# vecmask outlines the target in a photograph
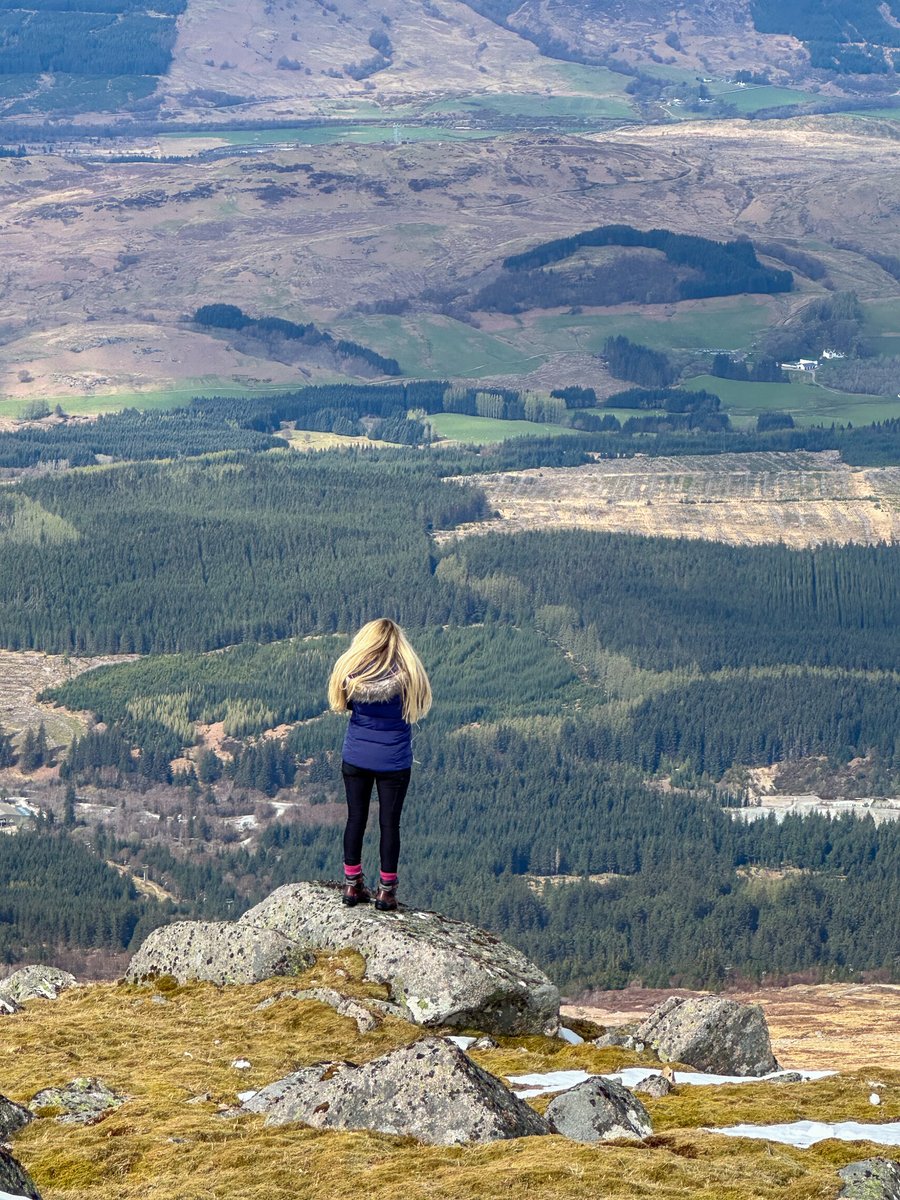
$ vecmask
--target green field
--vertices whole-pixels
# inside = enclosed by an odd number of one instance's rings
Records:
[[[301,127],[238,129],[212,132],[200,130],[159,135],[162,143],[168,138],[183,140],[186,136],[213,137],[236,146],[282,143],[305,145],[320,145],[347,142],[358,144],[388,143],[394,139],[394,122],[388,124],[382,121],[353,124],[334,122]],[[495,136],[500,131],[480,129],[455,129],[451,126],[426,126],[398,123],[403,142],[468,140]]]
[[[530,345],[547,352],[580,350],[599,354],[607,337],[622,334],[634,341],[660,349],[720,349],[727,350],[747,347],[773,321],[773,303],[765,298],[754,296],[740,296],[704,301],[686,302],[676,307],[673,314],[669,306],[633,311],[572,315],[566,314],[542,316],[529,323],[521,322],[521,333],[515,334],[505,331],[503,336],[514,342],[519,336]]]
[[[541,424],[519,420],[503,420],[453,413],[437,413],[428,418],[438,433],[447,438],[463,442],[481,445],[499,442],[513,437],[559,436],[572,435],[577,432],[566,427],[552,424]]]
[[[293,389],[290,383],[249,386],[236,384],[232,381],[216,381],[215,377],[206,376],[174,388],[136,392],[103,393],[91,396],[67,396],[47,397],[46,401],[52,410],[58,403],[68,415],[88,414],[92,415],[121,411],[127,408],[142,410],[162,410],[186,406],[194,396],[234,396],[282,393]],[[19,418],[30,401],[20,398],[0,398],[0,417]]]
[[[690,390],[705,390],[718,394],[735,427],[750,427],[762,411],[782,411],[790,413],[798,426],[851,422],[857,426],[900,416],[900,402],[877,397],[831,391],[808,380],[791,383],[752,383],[723,379],[709,375],[701,375],[681,385]]]
[[[864,303],[865,319],[864,332],[873,342],[879,354],[900,356],[900,298],[883,300]]]
[[[382,354],[395,357],[407,375],[429,378],[451,376],[474,378],[533,370],[545,361],[547,356],[527,339],[514,340],[485,333],[462,322],[436,315],[423,315],[411,317],[383,316],[361,317],[333,326],[333,330],[371,346]]]
[[[748,84],[744,88],[730,82],[708,85],[710,94],[715,97],[735,106],[740,114],[746,114],[769,108],[788,106],[810,102],[819,98],[815,94],[794,89],[767,85],[758,85]]]

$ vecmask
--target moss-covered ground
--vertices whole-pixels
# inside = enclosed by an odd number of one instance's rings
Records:
[[[225,1115],[241,1091],[257,1088],[302,1065],[324,1060],[364,1061],[423,1036],[423,1030],[393,1018],[363,1037],[352,1021],[313,1001],[281,1001],[258,1013],[256,1004],[285,988],[286,980],[225,988],[161,980],[153,988],[101,983],[67,993],[55,1002],[35,1001],[0,1026],[2,1093],[25,1103],[40,1089],[90,1074],[131,1097],[122,1107],[87,1128],[62,1125],[51,1117],[38,1119],[15,1138],[14,1149],[48,1200],[273,1200],[336,1197],[363,1192],[372,1200],[460,1200],[508,1200],[508,1196],[585,1200],[654,1197],[730,1200],[776,1197],[811,1200],[838,1195],[837,1167],[875,1152],[870,1145],[827,1142],[805,1151],[758,1141],[736,1140],[703,1132],[701,1126],[742,1121],[771,1122],[798,1118],[886,1120],[900,1116],[900,1074],[883,1075],[885,1104],[876,1111],[868,1105],[869,1083],[859,1075],[793,1086],[680,1087],[671,1097],[648,1103],[657,1133],[647,1144],[584,1146],[554,1135],[455,1148],[423,1146],[409,1138],[365,1132],[338,1133],[293,1126],[266,1128],[261,1117]],[[499,1049],[472,1054],[481,1065],[499,1075],[579,1068],[597,1072],[652,1060],[651,1056],[535,1037],[503,1040]],[[355,997],[383,997],[385,988],[362,982],[362,959],[349,953],[323,958],[291,986],[325,983]],[[231,1065],[240,1058],[251,1063],[244,1071]],[[543,1097],[532,1102],[540,1110],[549,1102]]]

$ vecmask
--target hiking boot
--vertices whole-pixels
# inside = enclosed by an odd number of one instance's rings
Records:
[[[379,911],[396,911],[398,906],[396,897],[397,887],[397,882],[387,883],[380,880],[378,890],[375,897],[375,908]]]
[[[361,902],[366,903],[372,900],[371,892],[365,887],[362,873],[355,876],[345,876],[345,881],[342,893],[342,902],[347,906],[352,907]]]

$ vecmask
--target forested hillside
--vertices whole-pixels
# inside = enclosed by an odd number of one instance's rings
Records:
[[[186,909],[224,917],[289,878],[330,876],[340,867],[332,801],[339,800],[338,756],[344,719],[325,713],[325,682],[348,632],[379,611],[404,620],[433,677],[436,707],[415,736],[416,776],[404,828],[404,895],[411,903],[453,911],[490,926],[528,950],[567,986],[679,981],[713,986],[736,975],[896,971],[890,936],[900,830],[865,819],[738,823],[721,807],[743,803],[744,768],[818,756],[837,765],[866,761],[871,794],[891,794],[900,780],[896,661],[898,558],[894,547],[827,547],[803,552],[579,532],[486,535],[434,548],[427,531],[485,515],[478,488],[441,481],[461,457],[394,451],[312,457],[232,452],[194,461],[127,465],[29,478],[9,493],[52,522],[53,537],[0,541],[1,633],[7,646],[140,648],[149,658],[84,674],[51,695],[104,721],[59,755],[61,773],[74,789],[123,795],[133,788],[169,788],[180,812],[121,848],[173,889]],[[251,846],[203,845],[221,825],[217,795],[233,814],[265,797],[291,797],[303,818],[264,826]],[[221,722],[225,743],[208,746],[197,731]],[[748,866],[777,870],[762,888]],[[110,832],[100,837],[106,856],[119,852]]]

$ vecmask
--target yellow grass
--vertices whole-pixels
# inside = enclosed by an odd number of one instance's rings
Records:
[[[398,1136],[310,1130],[298,1125],[266,1129],[262,1117],[222,1115],[240,1091],[259,1087],[304,1064],[331,1059],[367,1060],[424,1035],[422,1030],[390,1018],[369,1035],[359,1036],[354,1022],[315,1002],[281,1001],[258,1013],[254,1005],[286,987],[325,983],[357,997],[385,995],[385,988],[362,982],[362,960],[350,952],[325,957],[299,979],[228,988],[159,981],[154,988],[101,984],[64,994],[57,1002],[36,1001],[0,1025],[0,1076],[5,1094],[23,1103],[41,1088],[94,1074],[131,1099],[96,1125],[79,1128],[40,1118],[16,1137],[14,1149],[48,1200],[317,1200],[362,1192],[372,1200],[461,1200],[509,1200],[509,1196],[589,1200],[646,1196],[709,1200],[781,1197],[812,1200],[836,1195],[836,1167],[872,1152],[869,1146],[828,1143],[808,1151],[717,1137],[694,1128],[701,1124],[800,1117],[882,1119],[897,1115],[898,1074],[891,1075],[882,1109],[868,1107],[863,1077],[791,1087],[684,1088],[650,1106],[658,1133],[647,1145],[583,1146],[555,1136],[453,1148],[428,1147]],[[495,1074],[576,1068],[599,1071],[650,1058],[614,1049],[601,1051],[545,1038],[504,1039],[500,1048],[474,1057]],[[239,1057],[253,1064],[244,1072],[230,1066]]]

